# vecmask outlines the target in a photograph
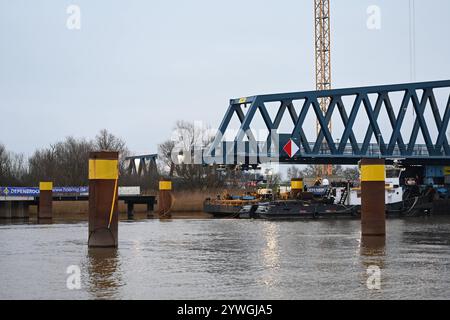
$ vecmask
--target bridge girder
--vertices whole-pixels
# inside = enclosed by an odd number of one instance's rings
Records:
[[[133,156],[125,158],[126,161],[128,161],[127,172],[128,175],[137,176],[145,176],[153,174],[158,174],[157,169],[156,161],[157,157],[157,154],[153,154],[149,155],[145,155]],[[136,161],[140,162],[137,167]]]
[[[450,80],[390,85],[280,94],[261,95],[237,99],[232,99],[214,140],[204,157],[206,163],[224,163],[228,164],[251,163],[251,159],[257,159],[257,163],[267,162],[267,156],[261,157],[261,150],[269,151],[274,143],[274,136],[278,135],[278,155],[269,161],[274,162],[298,164],[326,164],[330,163],[353,164],[363,158],[384,158],[388,160],[398,159],[407,164],[450,164],[450,148],[447,133],[450,117],[450,93],[443,106],[438,104],[435,94],[436,89],[450,89]],[[304,128],[306,116],[311,108],[320,126],[320,131],[314,142],[307,140]],[[267,129],[268,136],[265,141],[256,141],[252,131],[252,123],[258,110]],[[368,126],[362,141],[357,141],[353,127],[360,109],[363,109]],[[222,141],[232,118],[236,114],[240,122],[240,128],[232,141]],[[329,128],[329,124],[334,114],[339,116],[344,126],[343,134],[334,138]],[[291,134],[286,135],[278,134],[279,126],[286,112],[288,111],[293,125]],[[405,125],[405,114],[412,109],[416,114],[410,135],[405,137],[402,133],[402,129]],[[392,132],[390,136],[383,134],[378,118],[384,106]],[[295,143],[299,150],[293,155],[284,154],[282,148],[289,138]],[[278,102],[279,106],[274,119],[269,114],[266,104]],[[393,106],[391,95],[398,92],[402,93],[402,100],[399,106]],[[434,140],[431,136],[427,125],[433,120],[437,129],[437,135]],[[350,109],[345,105],[343,97],[356,96]],[[319,101],[326,97],[329,103],[326,113],[322,110]],[[424,119],[426,108],[430,108],[434,119]],[[416,144],[419,132],[423,135],[424,144]],[[294,102],[301,102],[302,106],[298,114],[294,106]],[[376,95],[376,103],[372,102],[368,95]],[[376,143],[371,143],[374,138]]]

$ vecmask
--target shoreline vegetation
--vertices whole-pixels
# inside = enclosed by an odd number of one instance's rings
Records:
[[[268,169],[251,172],[239,170],[239,167],[231,166],[220,168],[216,165],[208,166],[186,163],[173,164],[173,155],[184,156],[196,147],[208,147],[214,139],[215,133],[209,127],[199,126],[194,123],[183,121],[176,121],[171,138],[158,145],[157,164],[153,169],[143,170],[143,174],[139,175],[130,173],[127,157],[135,155],[128,148],[124,140],[103,129],[92,139],[84,138],[67,137],[63,140],[37,150],[28,159],[24,155],[8,151],[0,140],[0,186],[29,187],[38,186],[40,181],[52,181],[54,186],[88,186],[88,161],[90,151],[119,151],[119,186],[140,186],[142,194],[157,195],[159,179],[171,179],[175,197],[173,210],[187,212],[201,211],[204,200],[209,197],[214,199],[218,195],[230,194],[241,195],[248,191],[255,191],[260,184],[266,184],[275,190],[282,184],[289,185],[292,178],[302,177],[306,180],[314,180],[317,176],[317,166],[293,166],[288,168],[286,172],[286,180],[282,179],[280,173],[273,173]],[[356,167],[344,169],[340,166],[333,166],[333,176],[341,180],[352,180],[358,178],[358,171]]]
[[[130,156],[135,156],[128,148],[124,140],[103,129],[92,139],[69,137],[43,148],[36,150],[28,159],[24,155],[8,151],[0,140],[0,186],[29,187],[38,186],[40,181],[52,181],[54,186],[88,186],[88,165],[89,153],[95,151],[119,151],[119,186],[140,186],[142,194],[153,194],[157,192],[159,180],[163,178],[172,180],[174,190],[185,191],[202,191],[208,194],[208,190],[225,189],[234,183],[238,184],[249,177],[246,173],[236,170],[219,170],[214,166],[206,166],[181,162],[176,166],[172,161],[172,154],[182,154],[183,150],[192,150],[194,146],[206,146],[212,142],[213,135],[207,134],[205,129],[198,129],[193,123],[178,121],[175,126],[173,138],[158,145],[158,155],[156,168],[149,168],[140,175],[129,173],[129,162],[126,158]]]

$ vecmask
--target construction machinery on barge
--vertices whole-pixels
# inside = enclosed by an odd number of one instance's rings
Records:
[[[319,185],[308,187],[298,183],[302,179],[294,179],[288,195],[277,193],[272,194],[265,189],[254,194],[248,193],[243,196],[228,196],[224,198],[207,199],[204,204],[204,211],[217,218],[264,219],[289,220],[301,219],[346,218],[358,219],[361,214],[361,188],[350,181],[341,184]],[[440,195],[433,185],[421,186],[412,178],[402,179],[401,174],[406,170],[395,166],[386,166],[385,189],[386,216],[391,217],[430,215],[433,210],[433,201]]]

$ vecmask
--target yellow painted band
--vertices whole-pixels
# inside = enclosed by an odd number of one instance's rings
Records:
[[[303,190],[303,186],[304,187],[303,181],[291,181],[291,189],[294,190]]]
[[[246,103],[247,99],[248,98],[240,98],[239,101],[239,103]]]
[[[361,168],[361,180],[362,182],[367,181],[385,181],[385,166],[383,165],[362,165]]]
[[[51,182],[40,182],[39,187],[40,191],[52,191],[53,189],[53,183]]]
[[[114,180],[118,179],[118,160],[91,159],[89,159],[89,180]]]
[[[160,181],[159,184],[159,190],[172,190],[172,182],[170,181]]]
[[[444,170],[444,175],[447,176],[449,176],[450,174],[450,166],[445,166],[443,172]]]

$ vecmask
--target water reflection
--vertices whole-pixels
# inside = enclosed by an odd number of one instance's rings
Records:
[[[278,245],[279,231],[279,226],[274,223],[266,223],[263,229],[265,239],[266,243],[265,247],[263,251],[263,260],[266,268],[275,268],[279,267],[279,249]]]
[[[16,225],[27,224],[30,222],[29,218],[17,218],[13,219],[9,218],[0,218],[0,225]]]
[[[265,285],[269,287],[273,287],[277,284],[279,276],[278,271],[280,267],[280,258],[279,235],[279,225],[273,222],[269,222],[264,224],[263,230],[263,234],[265,242],[265,245],[262,251],[262,260],[265,271],[262,277],[262,281]]]
[[[412,231],[408,232],[406,231],[402,233],[402,240],[406,243],[412,245],[427,245],[434,246],[439,245],[450,246],[450,232],[444,228],[441,229],[437,228],[433,228],[432,230],[428,230]]]
[[[360,252],[362,256],[384,256],[385,252],[386,242],[386,237],[384,236],[361,236],[360,245]]]
[[[158,220],[121,223],[119,249],[87,249],[86,243],[88,223],[70,224],[56,218],[53,225],[35,227],[35,219],[26,225],[0,226],[0,288],[0,299],[41,298],[106,299],[184,299],[188,297],[195,299],[318,299],[418,299],[425,298],[448,299],[450,295],[449,271],[450,267],[450,217],[429,220],[389,219],[388,238],[361,237],[359,231],[360,221],[344,221],[329,223],[325,221],[301,222],[288,222],[232,220],[174,220],[167,224]],[[80,264],[82,275],[82,288],[78,290],[67,290],[65,268],[70,264]],[[380,289],[369,286],[379,283]]]
[[[53,224],[53,219],[51,218],[41,218],[37,219],[37,224],[42,225],[48,225]]]
[[[116,248],[89,248],[88,253],[88,264],[87,268],[88,272],[88,291],[92,296],[93,298],[100,299],[111,299],[119,297],[119,288],[123,285],[122,274],[120,267],[120,257]]]
[[[380,279],[387,280],[382,275],[381,271],[385,268],[386,240],[386,236],[361,236],[360,243],[360,250],[362,269],[361,271],[362,275],[362,281],[366,287],[372,284],[370,276],[374,274],[375,270],[379,270]],[[379,282],[379,287],[376,287],[376,289],[381,289],[381,282]]]

